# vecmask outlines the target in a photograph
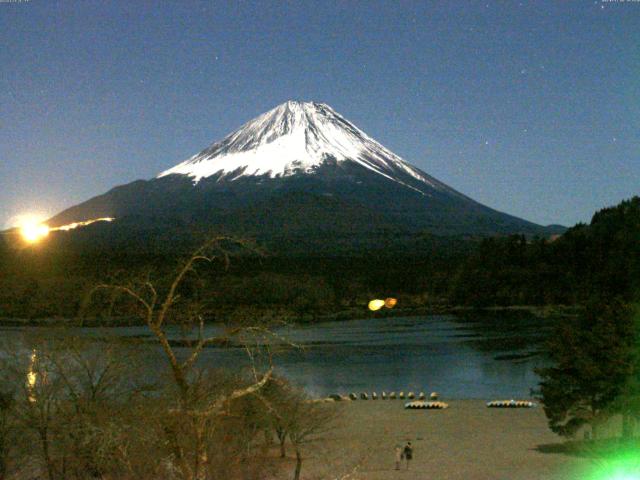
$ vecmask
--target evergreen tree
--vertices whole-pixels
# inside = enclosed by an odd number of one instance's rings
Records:
[[[636,428],[636,424],[640,423],[640,305],[635,305],[633,315],[633,334],[632,349],[631,353],[632,357],[632,371],[627,380],[615,406],[618,411],[622,414],[622,437],[627,438],[634,436]]]
[[[595,439],[598,435],[598,427],[611,415],[619,410],[621,396],[630,385],[629,381],[634,372],[635,353],[634,344],[636,340],[633,316],[630,307],[618,300],[608,303],[598,300],[590,303],[582,315],[559,326],[549,343],[549,353],[554,366],[537,370],[541,377],[540,390],[542,403],[551,429],[560,435],[571,436],[584,425],[591,425]]]

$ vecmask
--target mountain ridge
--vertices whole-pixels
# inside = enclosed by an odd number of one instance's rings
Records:
[[[163,218],[181,219],[187,223],[208,225],[232,234],[284,238],[288,233],[331,241],[326,232],[333,232],[336,238],[351,238],[355,245],[379,236],[379,229],[401,231],[407,234],[468,235],[490,236],[517,233],[532,236],[548,236],[563,230],[556,227],[544,227],[485,206],[450,187],[407,162],[367,135],[326,104],[290,101],[260,115],[188,159],[162,172],[150,180],[140,180],[120,186],[60,213],[50,220],[52,226],[98,217],[137,218],[136,222],[162,223]]]

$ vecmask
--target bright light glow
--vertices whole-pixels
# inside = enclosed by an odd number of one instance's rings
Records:
[[[639,444],[635,443],[628,446],[622,446],[619,450],[604,455],[596,460],[596,468],[588,475],[580,474],[580,480],[640,480],[640,457],[638,453]]]
[[[19,224],[19,230],[24,240],[28,243],[36,243],[48,236],[50,230],[48,226],[35,217],[22,217]]]
[[[115,219],[111,217],[105,217],[101,218],[72,223],[58,227],[53,228],[50,230],[57,231],[67,231],[92,224],[98,222],[111,222]]]
[[[618,473],[613,473],[611,477],[610,478],[609,476],[610,480],[640,480],[640,473],[634,473],[616,472]]]
[[[374,311],[376,311],[380,309],[385,305],[385,300],[375,299],[369,302],[368,306],[369,310]]]
[[[67,231],[82,227],[98,222],[111,222],[116,219],[109,217],[105,217],[83,221],[75,222],[57,227],[50,227],[44,223],[42,219],[36,216],[30,215],[23,215],[18,218],[16,224],[24,241],[30,244],[34,244],[39,242],[46,237],[53,231]]]

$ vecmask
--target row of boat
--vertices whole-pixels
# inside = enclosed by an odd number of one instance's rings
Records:
[[[385,390],[378,395],[376,391],[370,394],[366,392],[362,392],[359,394],[352,392],[346,397],[336,394],[331,395],[328,397],[337,401],[342,400],[370,400],[376,400],[380,399],[384,400],[407,399],[414,400],[412,399],[425,400],[427,398],[424,392],[417,394],[413,392],[408,392],[406,395],[403,391],[398,393],[394,392],[387,393]],[[433,391],[429,396],[429,400],[438,400],[439,394]]]

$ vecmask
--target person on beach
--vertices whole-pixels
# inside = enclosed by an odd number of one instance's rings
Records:
[[[401,460],[402,462],[403,457],[404,457],[402,448],[400,445],[396,444],[395,449],[395,470],[400,470]]]
[[[406,460],[406,468],[408,471],[410,462],[412,459],[413,453],[413,449],[411,445],[411,442],[407,442],[405,446],[403,451],[403,455]]]

